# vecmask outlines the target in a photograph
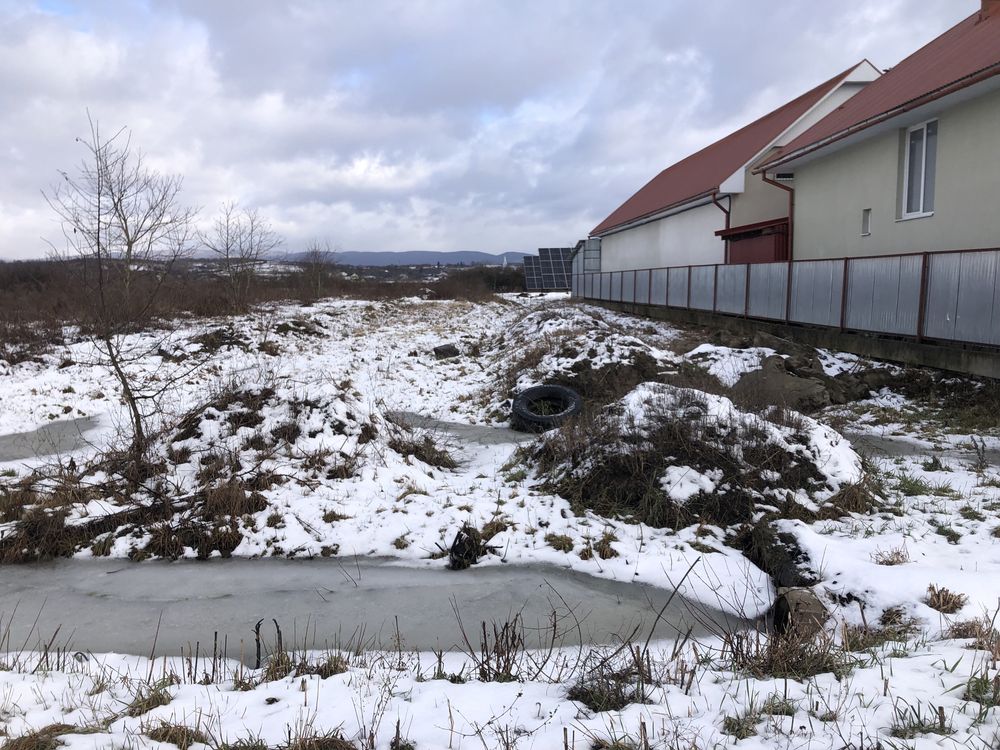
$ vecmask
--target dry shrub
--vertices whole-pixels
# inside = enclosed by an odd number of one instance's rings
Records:
[[[924,601],[930,607],[944,614],[954,614],[964,607],[968,600],[968,596],[963,594],[954,592],[944,587],[940,587],[933,584],[928,586],[927,595]]]
[[[749,674],[757,679],[786,678],[800,680],[822,674],[832,673],[839,678],[849,673],[855,664],[855,659],[836,643],[835,639],[823,630],[811,637],[799,636],[794,630],[785,635],[770,634],[748,631],[734,633],[726,635],[721,657],[731,671]]]
[[[318,676],[323,679],[348,672],[349,662],[342,654],[336,653],[327,654],[321,661],[310,661],[303,656],[285,651],[277,651],[270,656],[261,676],[261,682],[275,682],[289,677]]]
[[[844,485],[837,493],[832,496],[824,507],[820,515],[823,518],[834,519],[853,514],[870,514],[881,510],[881,500],[874,492],[872,483],[864,479],[859,482]]]
[[[431,435],[426,434],[421,437],[410,434],[409,435],[399,432],[388,441],[388,447],[403,456],[412,457],[428,465],[444,469],[452,470],[458,467],[458,463],[448,451],[437,444]]]
[[[101,730],[95,727],[80,727],[69,724],[50,724],[34,732],[9,739],[2,746],[4,750],[55,750],[66,743],[59,740],[59,735],[74,734],[93,734]]]
[[[559,535],[550,533],[546,535],[544,539],[547,544],[554,549],[566,553],[572,552],[574,545],[573,539],[566,535]]]
[[[295,443],[302,434],[301,426],[296,422],[290,421],[282,424],[274,428],[271,432],[271,436],[276,440],[291,444]]]
[[[210,738],[196,728],[166,722],[162,722],[156,726],[145,728],[142,732],[149,738],[157,742],[175,745],[181,750],[187,750],[192,744],[211,744]]]
[[[644,704],[650,702],[647,684],[648,675],[644,675],[644,670],[636,670],[627,665],[616,668],[602,660],[597,666],[589,670],[576,682],[570,687],[566,695],[567,699],[582,703],[593,712],[620,711],[633,704]]]
[[[872,559],[876,564],[884,566],[895,566],[910,563],[910,557],[905,544],[898,547],[890,548],[885,550],[879,549],[872,555]]]
[[[152,684],[140,686],[133,698],[126,708],[126,714],[131,717],[139,717],[156,708],[167,705],[171,702],[171,696],[168,690],[173,681],[168,678]]]
[[[619,556],[619,553],[613,548],[612,543],[618,541],[616,535],[610,531],[605,531],[595,543],[588,538],[586,547],[580,553],[581,559],[587,560],[592,559],[595,554],[602,560],[608,560]]]
[[[343,738],[339,731],[320,733],[310,730],[294,735],[290,734],[287,741],[281,745],[280,750],[357,750],[357,745]]]
[[[579,515],[588,510],[605,517],[631,518],[655,527],[682,528],[700,522],[725,527],[751,523],[759,503],[776,505],[775,489],[816,491],[827,488],[826,481],[812,462],[771,441],[763,425],[739,418],[725,422],[706,418],[708,409],[703,396],[688,390],[669,391],[671,402],[649,401],[644,407],[646,416],[641,424],[631,423],[617,405],[597,413],[589,411],[549,433],[532,455],[545,488],[568,500]],[[672,501],[660,482],[669,466],[687,466],[700,473],[722,472],[713,493],[700,492],[682,503]]]
[[[49,560],[70,555],[74,552],[80,540],[80,534],[75,528],[66,525],[67,511],[59,509],[53,510],[41,507],[32,507],[22,513],[13,533],[3,540],[0,550],[0,563],[22,563]]]
[[[206,519],[233,518],[238,518],[263,511],[267,506],[266,499],[258,492],[248,492],[245,484],[235,478],[204,490],[203,514]]]
[[[970,648],[990,653],[994,660],[1000,659],[1000,631],[996,629],[995,619],[985,617],[957,622],[951,625],[946,633],[946,637],[953,639],[973,639]]]

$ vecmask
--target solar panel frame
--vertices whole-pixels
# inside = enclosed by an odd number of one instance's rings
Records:
[[[523,263],[525,278],[525,290],[531,292],[536,291],[543,291],[542,279],[539,258],[534,256],[524,256]]]
[[[570,289],[570,280],[572,273],[572,262],[573,248],[539,248],[538,254],[542,276],[542,282],[545,289],[552,291],[564,291]]]

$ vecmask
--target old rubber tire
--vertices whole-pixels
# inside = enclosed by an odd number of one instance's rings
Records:
[[[519,394],[513,401],[511,422],[514,429],[529,432],[540,432],[555,428],[570,418],[580,413],[583,403],[581,396],[571,388],[555,385],[545,385],[529,388]]]

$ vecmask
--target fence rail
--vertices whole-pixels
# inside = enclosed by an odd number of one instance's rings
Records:
[[[1000,347],[1000,249],[993,249],[770,263],[689,266],[608,272],[574,273],[572,280],[572,295],[585,299],[705,311],[756,319],[836,328],[845,331],[876,333],[925,340]]]

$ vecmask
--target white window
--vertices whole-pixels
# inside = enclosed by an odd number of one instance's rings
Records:
[[[872,209],[867,208],[862,210],[861,235],[864,236],[869,236],[871,233],[871,219]]]
[[[934,212],[938,121],[931,121],[909,129],[906,134],[906,149],[904,167],[904,191],[902,209],[902,218],[911,218],[930,215]]]

